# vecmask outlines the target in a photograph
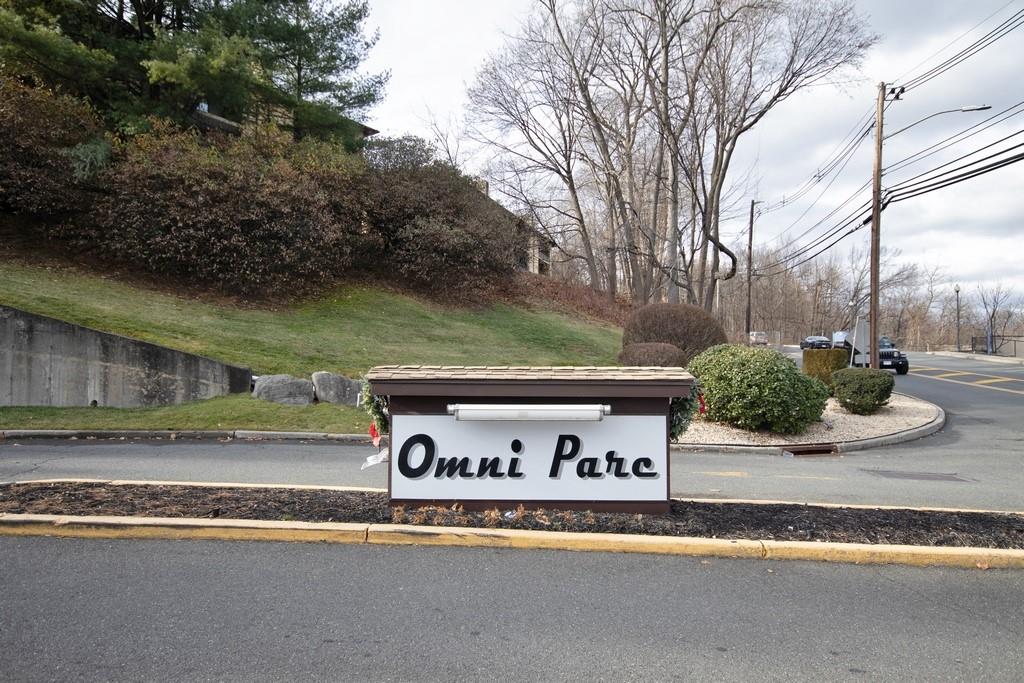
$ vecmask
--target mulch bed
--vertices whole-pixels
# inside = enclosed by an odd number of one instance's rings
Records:
[[[674,502],[668,515],[651,515],[514,509],[473,512],[445,508],[391,509],[385,493],[314,490],[225,488],[181,486],[113,485],[95,483],[44,483],[0,485],[0,512],[13,513],[213,518],[327,522],[392,523],[584,532],[597,532],[735,539],[786,540],[1024,549],[1024,515],[814,507],[799,505]]]

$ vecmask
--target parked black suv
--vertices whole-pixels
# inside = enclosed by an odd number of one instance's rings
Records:
[[[909,360],[907,356],[898,350],[894,342],[888,336],[884,336],[879,339],[879,361],[881,369],[894,369],[898,375],[906,375],[909,371]]]
[[[879,357],[880,369],[895,370],[898,375],[906,375],[909,371],[909,358],[897,349],[893,341],[888,336],[884,336],[879,339]],[[854,358],[853,367],[866,367],[866,358],[863,351],[858,348],[855,352],[850,341],[850,334],[844,331],[840,331],[833,334],[833,346],[845,348]],[[856,357],[865,362],[857,362]]]

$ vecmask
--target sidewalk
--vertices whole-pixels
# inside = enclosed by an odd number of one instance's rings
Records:
[[[925,354],[929,355],[967,360],[979,360],[988,362],[1015,365],[1024,365],[1024,359],[983,354],[977,354],[969,352],[928,351]]]

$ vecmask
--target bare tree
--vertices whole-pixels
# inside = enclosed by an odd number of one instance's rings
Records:
[[[1002,340],[996,341],[996,337],[1004,337],[1011,325],[1018,316],[1021,303],[1017,298],[1012,288],[1005,288],[1000,281],[992,285],[978,285],[977,290],[985,314],[986,332],[992,342],[988,350],[992,353],[998,353],[1002,344]]]
[[[718,228],[731,203],[742,201],[743,184],[730,171],[738,141],[774,107],[794,93],[847,66],[856,65],[874,39],[846,0],[538,0],[538,11],[484,67],[470,93],[474,136],[495,151],[499,187],[508,197],[530,208],[568,257],[585,263],[591,286],[613,292],[622,284],[634,302],[686,299],[710,309],[720,282],[735,275],[737,258]],[[718,272],[722,253],[729,266]]]

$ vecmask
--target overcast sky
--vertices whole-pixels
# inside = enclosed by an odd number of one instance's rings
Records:
[[[733,167],[734,178],[751,169],[751,194],[769,204],[800,187],[859,120],[873,108],[878,81],[907,80],[947,58],[1024,6],[1024,0],[940,0],[860,0],[857,6],[881,39],[859,72],[846,76],[842,85],[819,86],[798,94],[769,114],[740,144]],[[487,55],[498,47],[533,7],[536,0],[371,0],[370,26],[380,29],[380,40],[365,68],[392,71],[386,99],[366,121],[386,135],[416,134],[429,137],[428,121],[431,115],[442,123],[462,118],[466,87]],[[958,282],[965,291],[974,292],[978,283],[1001,281],[1024,294],[1024,166],[1023,162],[946,189],[890,206],[882,216],[882,245],[902,251],[900,259],[943,268],[950,283]],[[1020,29],[960,65],[910,93],[886,111],[885,131],[893,132],[932,113],[965,105],[991,104],[989,112],[953,113],[936,117],[886,141],[883,155],[887,166],[1024,99],[1024,29]],[[842,202],[871,177],[872,147],[870,138],[862,144],[842,174],[826,192],[822,183],[796,203],[758,218],[754,242],[797,236]],[[907,178],[1024,128],[1024,113],[929,158],[886,177],[882,186]],[[869,239],[867,228],[844,240],[844,246],[865,248]],[[723,228],[740,243],[746,220]],[[817,236],[835,220],[823,224],[800,243]],[[943,50],[947,45],[994,13],[990,19]],[[1024,141],[1024,135],[1000,146]]]

